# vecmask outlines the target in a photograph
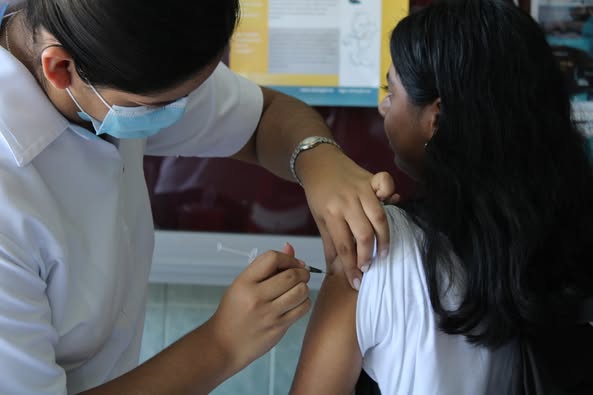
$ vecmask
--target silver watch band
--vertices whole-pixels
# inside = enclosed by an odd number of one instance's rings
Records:
[[[296,173],[295,165],[297,157],[303,152],[309,150],[321,144],[330,144],[335,146],[341,150],[342,149],[337,142],[330,138],[319,136],[309,136],[301,141],[293,151],[289,162],[290,170],[294,179],[302,186],[303,186],[301,182]]]

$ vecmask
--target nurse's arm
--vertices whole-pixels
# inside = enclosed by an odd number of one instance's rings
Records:
[[[285,247],[281,252],[269,251],[260,255],[237,277],[226,291],[215,313],[208,321],[138,367],[111,381],[84,393],[88,395],[119,394],[158,395],[207,394],[224,381],[272,348],[286,332],[288,328],[309,310],[310,302],[307,284],[311,275],[294,256],[294,252]]]
[[[289,181],[295,181],[290,171],[289,160],[293,150],[303,139],[309,136],[320,136],[333,138],[332,134],[322,117],[315,111],[304,103],[289,96],[273,90],[261,87],[263,95],[263,107],[260,121],[255,132],[245,146],[233,156],[233,158],[262,166],[278,176]],[[331,152],[342,155],[337,148],[327,144],[323,144],[314,149],[327,149]]]
[[[356,335],[356,315],[357,293],[351,289],[343,272],[340,268],[340,262],[334,262],[335,272],[325,277],[307,328],[299,361],[291,390],[289,395],[324,394],[352,394],[361,371],[362,359]]]
[[[370,263],[374,251],[375,241],[379,253],[389,247],[389,234],[387,220],[381,204],[371,184],[373,175],[359,166],[334,145],[328,144],[320,144],[298,155],[295,165],[296,174],[304,187],[308,203],[322,238],[326,262],[331,262],[338,254],[344,263],[346,276],[352,287],[357,288],[363,273],[358,269]],[[273,90],[262,88],[264,103],[261,118],[254,134],[245,146],[233,157],[247,162],[259,164],[275,174],[287,180],[293,180],[289,164],[292,152],[303,139],[310,136],[332,137],[332,135],[321,116],[310,107],[298,100]],[[394,192],[392,182],[384,195],[391,196]]]
[[[84,392],[79,395],[100,395],[117,394],[140,395],[193,394],[207,394],[237,371],[231,368],[234,364],[232,357],[221,352],[224,348],[214,340],[217,336],[207,321],[205,324],[192,331],[145,363],[124,375],[93,389]]]

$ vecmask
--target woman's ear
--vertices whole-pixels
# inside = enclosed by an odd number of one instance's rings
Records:
[[[429,106],[428,104],[427,112],[429,125],[428,130],[428,137],[427,141],[431,140],[438,129],[440,113],[441,109],[441,101],[440,97],[433,101]]]
[[[71,85],[73,76],[71,74],[76,72],[74,68],[74,63],[71,57],[63,47],[55,45],[57,46],[51,46],[42,51],[41,58],[42,71],[45,78],[48,82],[56,88],[62,90],[67,88]]]

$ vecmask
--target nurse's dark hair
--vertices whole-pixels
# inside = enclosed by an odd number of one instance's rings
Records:
[[[441,99],[438,127],[427,147],[423,181],[424,199],[408,205],[407,210],[425,232],[424,262],[431,301],[444,333],[465,335],[472,343],[495,348],[518,336],[531,342],[549,363],[548,372],[563,385],[573,385],[571,393],[579,393],[580,385],[593,379],[593,326],[574,324],[583,298],[593,296],[593,171],[588,143],[571,119],[571,104],[563,76],[543,31],[529,15],[506,0],[444,0],[402,19],[391,34],[390,47],[394,67],[411,101],[420,107]],[[450,310],[442,300],[443,273],[450,275],[461,289],[459,308]],[[459,263],[449,257],[451,248],[457,254]]]
[[[157,93],[176,86],[199,73],[206,66],[213,63],[224,51],[237,23],[239,14],[239,0],[202,0],[198,1],[176,0],[161,1],[147,0],[27,0],[26,11],[27,19],[35,34],[42,27],[56,37],[75,62],[77,71],[82,78],[98,86],[108,87],[139,94]]]

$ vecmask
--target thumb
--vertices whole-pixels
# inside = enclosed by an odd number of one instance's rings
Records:
[[[391,198],[395,191],[395,184],[393,179],[388,172],[380,172],[373,175],[371,179],[371,186],[377,197],[382,201],[386,199]]]
[[[286,242],[281,251],[283,253],[288,255],[292,257],[295,257],[295,251],[293,247],[290,243]]]

